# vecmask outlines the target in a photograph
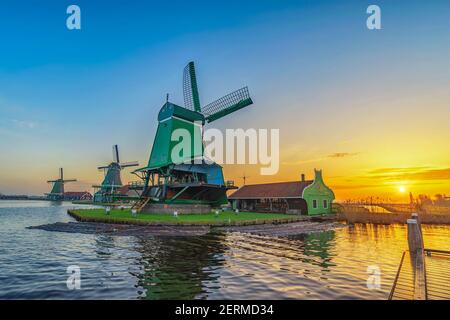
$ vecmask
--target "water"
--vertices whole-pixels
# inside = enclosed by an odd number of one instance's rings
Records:
[[[51,232],[25,228],[48,223],[74,221],[66,213],[66,209],[75,207],[69,203],[55,204],[42,201],[0,201],[0,299],[196,299],[387,299],[403,251],[406,247],[406,229],[402,226],[384,226],[362,225],[310,235],[287,238],[264,237],[237,233],[212,233],[199,237],[138,239],[134,237],[118,237]],[[423,226],[425,247],[450,250],[450,226]],[[81,269],[81,290],[67,290],[67,267],[71,265],[78,265]],[[378,266],[381,271],[381,289],[369,290],[366,285],[368,266]]]

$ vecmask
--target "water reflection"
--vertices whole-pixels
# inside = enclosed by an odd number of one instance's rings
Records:
[[[333,241],[335,237],[335,230],[323,232],[310,234],[300,237],[304,244],[302,253],[306,256],[318,257],[319,258],[317,265],[321,267],[326,271],[329,267],[334,266],[331,259],[329,250],[333,247]]]
[[[206,282],[215,282],[219,276],[214,270],[222,267],[223,261],[222,255],[226,248],[220,236],[210,235],[201,237],[189,238],[164,238],[142,239],[138,240],[139,245],[136,249],[142,254],[139,263],[143,268],[143,272],[138,275],[138,285],[142,287],[146,290],[144,299],[184,299],[205,298],[208,291],[202,284]]]
[[[137,262],[141,267],[141,273],[137,274],[139,287],[144,289],[143,299],[268,299],[272,298],[319,299],[386,299],[390,289],[402,253],[406,248],[406,230],[403,226],[371,225],[358,224],[344,229],[286,238],[271,237],[237,233],[212,233],[202,237],[139,240],[136,249],[141,255]],[[366,285],[367,277],[367,266],[377,265],[382,271],[381,290],[369,290]],[[424,226],[424,238],[433,239],[440,247],[446,236],[450,236],[449,228],[445,227],[443,233],[437,232],[435,227]]]

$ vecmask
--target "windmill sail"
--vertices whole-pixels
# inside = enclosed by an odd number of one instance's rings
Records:
[[[207,123],[211,122],[221,118],[229,114],[252,104],[254,103],[251,98],[247,87],[244,87],[229,94],[203,107],[202,112],[205,116]]]
[[[114,163],[118,163],[120,162],[119,155],[118,145],[114,145],[113,148],[113,161]]]
[[[120,163],[120,167],[122,168],[129,167],[139,166],[139,162],[137,161],[134,161],[130,162]]]
[[[194,62],[189,62],[187,66],[185,67],[183,75],[183,91],[185,106],[188,109],[199,112],[201,111],[200,104],[199,96],[196,77]]]

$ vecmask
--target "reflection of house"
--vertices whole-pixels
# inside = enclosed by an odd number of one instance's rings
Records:
[[[262,212],[277,212],[296,213],[313,215],[318,214],[326,214],[331,213],[331,204],[334,199],[334,194],[332,190],[324,184],[321,170],[315,170],[315,180],[305,180],[305,176],[302,174],[301,181],[249,185],[245,185],[228,197],[234,209]]]
[[[65,192],[64,195],[64,200],[69,201],[88,200],[92,200],[93,197],[92,197],[91,193],[87,192],[88,191],[85,191],[81,192]]]

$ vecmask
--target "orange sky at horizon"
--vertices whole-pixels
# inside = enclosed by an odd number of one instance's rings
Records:
[[[271,176],[260,175],[260,165],[224,165],[225,180],[234,180],[239,187],[243,182],[242,175],[247,175],[247,184],[251,184],[299,180],[301,172],[305,174],[307,179],[313,179],[314,168],[322,169],[325,182],[334,190],[337,201],[343,201],[349,199],[366,199],[370,197],[378,197],[386,201],[409,202],[409,191],[415,196],[422,194],[433,196],[438,193],[450,195],[450,181],[449,154],[444,137],[435,139],[433,144],[428,143],[429,139],[425,134],[419,139],[419,131],[413,138],[404,139],[414,134],[415,130],[412,126],[408,132],[390,133],[391,139],[386,140],[374,135],[369,131],[367,137],[362,134],[353,140],[338,141],[339,135],[329,138],[325,132],[326,141],[321,142],[316,134],[317,145],[312,147],[308,143],[308,139],[302,141],[286,138],[286,132],[280,128],[280,168],[278,174]],[[82,154],[64,162],[66,178],[76,177],[79,181],[66,185],[66,191],[87,190],[92,191],[91,185],[100,183],[104,174],[95,168],[110,161],[109,148],[99,151],[103,160],[93,161],[94,155],[87,158]],[[14,193],[25,193],[36,194],[48,192],[50,187],[45,180],[57,177],[57,169],[44,163],[36,165],[25,172],[3,172],[3,182],[21,186]],[[134,181],[138,178],[131,174],[129,170],[124,170],[122,176],[124,182]],[[125,145],[121,150],[125,162],[138,158],[128,156],[129,150]],[[150,149],[142,151],[140,162],[143,167],[147,162],[146,155],[150,153]],[[30,184],[30,174],[33,178]]]

